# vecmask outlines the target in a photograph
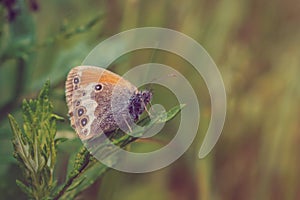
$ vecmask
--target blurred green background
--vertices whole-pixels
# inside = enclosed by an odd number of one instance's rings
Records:
[[[199,160],[197,154],[210,119],[210,98],[204,82],[186,62],[174,55],[164,52],[148,50],[137,51],[115,62],[110,69],[120,74],[124,73],[133,66],[152,61],[168,65],[180,71],[190,82],[198,95],[201,111],[198,136],[187,152],[173,164],[161,170],[145,174],[133,174],[123,173],[112,170],[81,195],[82,199],[103,199],[117,200],[154,199],[158,200],[237,199],[300,199],[300,183],[299,179],[300,159],[300,134],[299,115],[300,83],[299,79],[300,69],[300,2],[296,0],[277,1],[255,0],[196,0],[184,1],[175,0],[129,1],[113,0],[100,1],[90,0],[42,1],[0,0],[0,90],[2,94],[0,100],[0,199],[26,199],[15,183],[15,178],[20,178],[21,174],[14,158],[11,142],[12,135],[8,122],[7,113],[12,113],[21,122],[20,104],[23,98],[34,98],[48,78],[51,82],[51,98],[56,113],[66,118],[66,122],[59,124],[59,135],[72,139],[59,146],[59,160],[56,171],[59,182],[63,180],[66,169],[67,160],[80,147],[81,143],[69,125],[64,94],[64,82],[69,69],[80,64],[93,47],[105,39],[122,31],[137,27],[154,26],[170,28],[181,32],[195,39],[206,49],[218,66],[225,84],[228,101],[227,116],[223,132],[215,148],[205,159]],[[155,101],[169,106],[171,98],[165,88],[157,88],[154,97]],[[161,138],[169,141],[176,131],[178,119],[176,117],[166,128]]]

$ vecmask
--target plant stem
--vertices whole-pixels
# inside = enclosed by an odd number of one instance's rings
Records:
[[[71,175],[63,187],[57,194],[53,199],[56,200],[63,196],[63,195],[72,184],[75,179],[86,169],[90,162],[90,158],[91,156],[89,152],[87,151],[85,151],[84,154],[84,162],[82,163],[81,164],[80,168],[72,175]]]

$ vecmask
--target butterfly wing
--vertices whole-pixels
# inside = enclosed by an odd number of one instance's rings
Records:
[[[66,83],[66,98],[72,127],[74,128],[81,139],[85,140],[99,135],[104,132],[108,132],[117,128],[123,125],[122,129],[128,126],[127,122],[132,121],[128,114],[128,107],[129,99],[133,94],[137,92],[137,88],[129,82],[118,75],[102,68],[90,66],[79,66],[74,68],[69,72]]]

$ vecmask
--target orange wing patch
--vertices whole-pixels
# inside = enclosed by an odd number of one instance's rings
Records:
[[[100,83],[103,82],[114,84],[117,84],[120,79],[122,79],[121,77],[108,71],[104,71],[100,77],[98,77],[98,81],[96,81]]]

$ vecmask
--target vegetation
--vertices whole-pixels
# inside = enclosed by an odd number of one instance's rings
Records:
[[[86,199],[150,199],[170,199],[175,200],[192,199],[300,199],[298,169],[300,164],[299,151],[299,78],[300,4],[296,1],[223,0],[217,1],[199,0],[181,1],[175,0],[131,1],[70,1],[0,0],[0,90],[2,94],[0,98],[0,185],[1,199],[26,199],[30,196],[36,198],[48,195],[52,198],[58,197],[68,199],[79,194]],[[79,65],[95,45],[114,34],[134,27],[157,26],[177,30],[193,38],[205,47],[220,69],[226,88],[228,103],[226,123],[221,137],[213,151],[209,156],[201,160],[196,158],[210,119],[210,98],[204,82],[186,61],[175,55],[166,52],[149,50],[136,51],[122,57],[113,63],[110,69],[120,74],[125,72],[134,66],[151,61],[168,65],[179,71],[190,81],[199,99],[201,111],[201,120],[197,137],[187,152],[173,164],[156,172],[144,174],[129,174],[107,169],[97,162],[82,148],[82,144],[69,124],[64,93],[64,84],[67,73],[73,67]],[[162,104],[169,110],[178,104],[171,92],[164,88],[154,85],[154,101]],[[173,138],[180,119],[179,115],[172,119],[155,139],[166,143]],[[133,142],[130,149],[143,152],[160,148],[158,144]],[[88,183],[81,182],[81,174],[88,178],[83,180],[93,180]],[[83,172],[87,165],[93,165],[94,169]],[[49,84],[46,80],[51,80],[51,89],[48,91]],[[39,123],[43,117],[46,123]],[[23,126],[20,125],[23,117]]]

